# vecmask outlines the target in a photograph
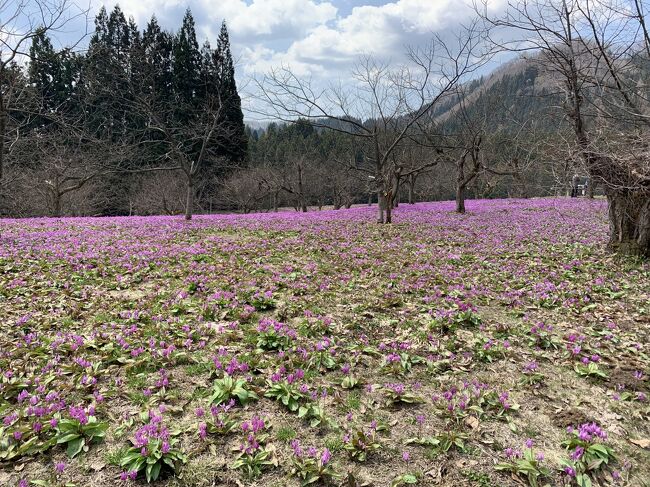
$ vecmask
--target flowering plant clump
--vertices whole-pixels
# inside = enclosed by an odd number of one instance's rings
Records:
[[[370,453],[380,450],[383,446],[379,439],[376,425],[374,423],[367,429],[359,429],[345,434],[343,438],[344,449],[347,451],[351,459],[361,462],[364,462]]]
[[[257,416],[248,421],[244,421],[241,425],[241,429],[246,439],[233,449],[236,455],[235,460],[231,468],[241,470],[247,478],[253,478],[257,477],[267,468],[278,464],[273,458],[275,449],[272,445],[267,443],[270,435],[266,432],[269,428],[265,421]]]
[[[213,387],[213,393],[210,399],[211,403],[218,405],[234,398],[238,400],[241,405],[245,405],[254,400],[258,399],[257,394],[249,389],[249,386],[246,380],[241,378],[234,378],[227,374],[223,378],[216,380]]]
[[[379,352],[384,354],[382,366],[383,370],[396,375],[402,375],[409,372],[415,364],[424,362],[423,358],[415,354],[411,350],[411,344],[408,342],[390,342],[388,343],[381,343],[378,348]]]
[[[509,392],[505,391],[500,392],[496,390],[488,390],[480,399],[480,404],[482,408],[482,413],[487,416],[490,416],[496,419],[507,420],[509,415],[514,413],[519,410],[520,405],[512,400]]]
[[[304,373],[301,369],[297,369],[293,374],[288,374],[286,378],[282,381],[279,375],[272,377],[269,387],[265,393],[265,397],[274,399],[284,405],[289,411],[294,412],[298,410],[300,406],[300,402],[307,397],[305,388],[298,386],[296,382],[304,377]]]
[[[312,370],[332,370],[336,365],[335,357],[337,352],[337,348],[335,345],[333,340],[325,336],[322,340],[319,340],[314,344],[313,349],[310,354],[310,358],[308,362],[308,368]]]
[[[352,371],[352,367],[348,364],[344,364],[341,368],[341,372],[346,375],[341,382],[341,387],[344,389],[353,389],[360,385],[361,385],[361,381]]]
[[[276,303],[273,297],[273,291],[269,290],[264,292],[258,291],[252,293],[248,299],[248,301],[256,310],[260,311],[267,310],[271,309],[275,307]]]
[[[90,443],[101,441],[104,437],[109,425],[107,422],[100,422],[94,415],[94,406],[87,409],[80,407],[70,407],[68,411],[69,418],[60,419],[57,424],[56,443],[66,445],[66,452],[69,457],[73,458],[83,450],[87,450]]]
[[[422,398],[409,392],[404,384],[400,383],[389,383],[384,385],[383,390],[387,400],[387,404],[391,405],[395,405],[400,403],[405,404],[414,404],[423,402]]]
[[[236,400],[232,399],[226,404],[214,405],[209,408],[209,416],[203,408],[198,408],[195,413],[200,421],[198,427],[199,437],[204,441],[207,437],[208,433],[212,434],[225,435],[234,431],[239,424],[237,415],[232,412]]]
[[[561,443],[570,453],[570,459],[562,461],[563,472],[580,487],[592,487],[592,478],[598,478],[609,465],[616,460],[613,450],[604,443],[607,439],[607,434],[597,423],[585,423],[576,428],[571,426],[566,429],[570,437]]]
[[[544,322],[539,322],[530,327],[529,342],[529,347],[536,347],[542,349],[557,349],[561,346],[561,342],[557,336],[553,332],[553,326],[549,324],[545,324]]]
[[[297,336],[297,332],[286,324],[274,320],[266,317],[260,320],[257,329],[257,347],[264,350],[274,350],[279,349],[281,350],[289,348],[292,342]]]
[[[466,328],[477,328],[482,324],[482,320],[474,308],[466,303],[460,302],[454,302],[452,308],[447,310],[440,310],[436,311],[434,319],[430,327],[433,330],[439,330],[444,333],[449,333],[461,327]]]
[[[451,387],[442,394],[435,394],[432,398],[434,404],[438,409],[440,414],[458,423],[462,423],[469,415],[480,419],[490,417],[497,419],[508,419],[508,415],[518,410],[520,406],[511,400],[508,391],[500,391],[491,388],[486,384],[475,381],[470,382],[466,381],[457,386]]]
[[[506,339],[503,342],[489,338],[483,337],[476,342],[474,348],[474,355],[479,361],[492,363],[492,362],[506,357],[506,352],[509,347],[509,343]]]
[[[175,448],[176,440],[162,422],[162,416],[151,413],[149,423],[141,427],[135,432],[135,436],[132,441],[133,446],[128,449],[120,462],[120,466],[125,469],[126,473],[136,476],[143,471],[148,483],[157,480],[163,468],[175,473],[181,464],[186,462],[186,456],[179,450]]]
[[[543,465],[544,455],[541,451],[536,453],[533,450],[533,442],[530,438],[526,443],[523,452],[511,448],[507,448],[504,453],[507,460],[496,465],[495,469],[499,471],[507,471],[526,478],[530,486],[537,487],[540,479],[550,476],[551,472],[549,468]]]
[[[608,377],[607,373],[601,368],[598,363],[599,359],[597,355],[589,357],[583,357],[582,361],[575,365],[575,371],[582,377],[589,377],[594,378],[607,379]]]
[[[523,371],[523,375],[520,380],[520,384],[538,387],[542,385],[546,377],[539,370],[539,364],[535,361],[531,361],[524,366]]]
[[[302,448],[299,440],[291,440],[291,447],[293,451],[291,475],[297,477],[300,481],[302,486],[313,484],[317,482],[327,483],[341,477],[337,473],[331,461],[331,452],[326,448],[320,452],[314,447],[310,447],[306,451]]]
[[[24,389],[15,395],[11,394],[11,398],[6,402],[11,403],[15,401],[17,408],[5,415],[0,427],[0,459],[9,460],[28,455],[33,455],[44,452],[56,445],[57,426],[62,413],[65,409],[65,403],[58,392],[51,391],[31,394]],[[8,371],[4,374],[4,378],[12,378],[14,374]],[[0,410],[5,409],[8,404],[3,407],[0,399]]]

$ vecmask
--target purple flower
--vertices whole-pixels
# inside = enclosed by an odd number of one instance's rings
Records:
[[[576,461],[580,459],[584,453],[584,448],[578,445],[571,455],[571,459],[574,461]]]
[[[321,458],[321,465],[325,466],[326,465],[328,464],[331,458],[331,454],[329,450],[330,449],[325,448],[322,453]]]
[[[57,462],[55,465],[55,470],[57,474],[62,474],[64,471],[66,467],[66,464],[63,462]]]

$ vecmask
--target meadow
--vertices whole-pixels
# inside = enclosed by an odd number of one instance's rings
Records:
[[[471,486],[650,485],[650,268],[647,263],[606,254],[607,218],[604,200],[560,199],[468,201],[466,215],[455,214],[451,202],[399,205],[393,226],[374,224],[374,208],[299,213],[199,216],[187,223],[178,217],[85,218],[1,220],[0,229],[0,485],[106,486],[154,483],[165,486],[404,485]]]

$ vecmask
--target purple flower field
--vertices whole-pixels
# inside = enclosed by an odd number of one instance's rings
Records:
[[[650,485],[650,269],[647,263],[618,259],[606,253],[607,219],[603,200],[561,199],[468,201],[466,215],[454,214],[452,202],[401,205],[395,212],[395,225],[376,225],[374,208],[304,213],[198,216],[190,224],[177,217],[87,218],[0,220],[0,485],[94,486],[155,484],[168,486],[401,485],[475,486]]]

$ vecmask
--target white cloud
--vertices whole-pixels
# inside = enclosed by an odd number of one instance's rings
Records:
[[[353,8],[349,15],[337,18],[336,22],[322,23],[310,29],[304,37],[294,40],[282,53],[267,51],[265,55],[257,51],[257,55],[250,57],[246,70],[262,72],[274,60],[280,60],[293,66],[300,65],[302,72],[311,66],[314,72],[323,71],[323,67],[328,65],[341,66],[351,63],[359,54],[373,54],[384,57],[401,56],[407,44],[416,44],[431,36],[435,32],[458,24],[470,17],[470,8],[464,0],[399,0],[378,6],[364,5]]]
[[[221,3],[215,10],[216,17],[226,18],[232,32],[236,35],[243,36],[250,35],[254,36],[295,33],[304,33],[316,26],[321,25],[336,18],[337,9],[333,4],[326,2],[321,3],[310,0],[254,0],[249,4],[240,0],[228,0]],[[207,3],[213,0],[202,0]]]
[[[181,12],[188,6],[192,8],[195,20],[200,29],[210,31],[214,30],[214,25],[220,25],[223,18],[228,21],[230,32],[236,37],[252,36],[295,35],[303,34],[313,27],[327,22],[336,18],[337,9],[331,2],[316,0],[199,0],[192,2],[180,0],[119,0],[120,6],[125,13],[132,16],[142,25],[155,13],[159,17],[171,10]],[[113,0],[102,0],[108,9],[117,2]]]

